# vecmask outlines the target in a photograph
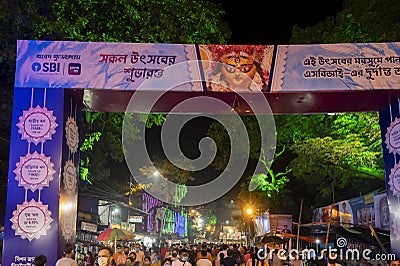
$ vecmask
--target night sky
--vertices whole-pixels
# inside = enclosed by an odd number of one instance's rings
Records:
[[[302,27],[315,25],[322,21],[328,16],[334,15],[342,10],[344,0],[318,1],[319,0],[287,1],[280,0],[276,1],[240,1],[240,2],[229,0],[213,0],[210,2],[220,3],[225,11],[225,18],[229,25],[232,31],[231,44],[288,44],[291,36],[291,28],[296,24]]]

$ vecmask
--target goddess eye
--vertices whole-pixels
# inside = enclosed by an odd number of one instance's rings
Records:
[[[234,73],[236,70],[237,69],[233,66],[228,65],[224,65],[224,67],[228,73]]]
[[[242,73],[247,73],[251,71],[252,67],[251,65],[246,65],[242,66],[239,68]]]

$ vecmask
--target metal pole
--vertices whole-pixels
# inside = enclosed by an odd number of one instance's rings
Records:
[[[325,249],[329,248],[328,247],[329,237],[330,232],[331,220],[329,220],[328,225],[328,227],[326,235],[325,245]]]
[[[298,223],[297,234],[296,249],[297,250],[299,250],[299,241],[300,229],[301,219],[302,211],[303,201],[303,197],[301,200],[300,209]]]
[[[373,225],[369,225],[369,227],[373,235],[377,241],[382,250],[385,254],[386,255],[388,254],[385,248],[378,237],[373,227],[371,226]]]

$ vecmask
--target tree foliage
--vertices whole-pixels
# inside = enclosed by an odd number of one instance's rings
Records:
[[[366,112],[362,113],[297,115],[276,115],[275,120],[277,136],[277,152],[270,168],[266,167],[265,171],[252,177],[263,178],[258,189],[252,194],[262,197],[264,202],[269,202],[268,208],[273,212],[282,212],[292,206],[295,198],[290,199],[290,194],[298,199],[298,188],[302,186],[302,196],[311,198],[306,201],[315,206],[331,203],[333,194],[336,200],[346,199],[379,188],[384,189],[383,161],[381,151],[381,141],[379,125],[379,118],[377,112]],[[218,149],[218,157],[213,163],[223,168],[230,153],[230,138],[219,123],[213,123],[207,134],[216,141]],[[253,116],[244,120],[251,145],[251,158],[256,161],[260,156],[259,131],[257,123]],[[249,194],[247,182],[242,188],[238,198],[242,198]],[[274,204],[274,202],[282,203],[282,197],[285,198],[287,204]],[[235,144],[236,138],[233,133],[232,138]],[[354,187],[361,188],[356,191]],[[245,200],[242,204],[247,204]]]
[[[158,43],[182,43],[186,44],[197,43],[225,43],[231,34],[227,24],[222,19],[224,12],[220,6],[216,4],[199,0],[168,0],[164,1],[144,0],[120,0],[114,1],[82,0],[55,0],[51,7],[51,16],[45,16],[41,23],[36,24],[35,29],[37,36],[41,39],[46,38],[80,41],[113,42]]]
[[[168,0],[164,1],[144,0],[54,0],[50,1],[32,0],[0,1],[0,80],[2,88],[0,95],[0,111],[2,115],[2,121],[0,125],[0,174],[1,180],[7,181],[10,131],[11,123],[12,103],[16,55],[16,44],[18,39],[35,40],[65,40],[91,42],[126,42],[149,43],[226,43],[231,33],[226,22],[222,19],[224,12],[220,5],[199,0]],[[84,117],[84,132],[85,138],[81,151],[81,158],[80,173],[84,181],[96,185],[108,183],[115,188],[108,193],[110,198],[127,191],[126,184],[117,184],[112,176],[116,164],[123,165],[123,156],[121,140],[121,130],[124,113],[98,113],[86,111]],[[148,117],[135,116],[137,123],[146,123],[147,128],[161,124],[165,118],[159,114],[153,114]],[[139,136],[138,128],[132,127],[132,136]],[[5,196],[6,184],[2,188]]]
[[[327,202],[327,199],[337,200],[339,198],[332,197],[337,189],[338,192],[348,186],[359,189],[354,191],[355,195],[369,191],[365,189],[373,189],[365,184],[365,180],[377,179],[384,180],[384,176],[383,169],[378,166],[376,161],[380,153],[371,151],[364,145],[358,136],[351,135],[345,139],[333,139],[329,137],[314,138],[299,142],[292,145],[291,149],[296,153],[297,157],[291,161],[290,165],[293,170],[293,175],[300,180],[308,184],[307,188],[310,193],[315,193],[319,202]]]
[[[385,42],[398,41],[400,37],[400,22],[397,17],[400,11],[400,7],[396,0],[345,0],[343,6],[343,10],[334,16],[328,17],[323,21],[314,26],[302,28],[297,25],[293,27],[292,34],[290,41],[292,43],[306,44],[315,43],[352,43],[375,42]]]
[[[144,166],[139,169],[142,175],[148,178],[145,179],[149,182],[150,190],[158,194],[162,194],[165,198],[167,202],[173,202],[176,206],[187,194],[187,190],[186,185],[189,181],[193,181],[194,179],[190,171],[184,170],[181,169],[172,164],[169,160],[155,156],[153,166]],[[180,161],[180,165],[184,165],[186,169],[194,169],[188,161]],[[170,189],[166,182],[159,182],[161,178],[167,181],[167,180],[175,184],[174,188]]]
[[[254,116],[250,116],[246,115],[240,116],[241,120],[240,122],[235,116],[224,115],[224,119],[225,123],[230,125],[231,136],[221,123],[217,122],[213,122],[208,129],[207,136],[213,139],[217,145],[218,148],[216,157],[212,164],[216,169],[221,170],[225,169],[230,157],[230,153],[231,143],[232,143],[238,147],[247,147],[245,140],[237,133],[235,129],[237,128],[239,123],[243,123],[246,127],[246,131],[249,136],[250,145],[249,150],[250,154],[249,155],[251,159],[258,159],[261,151],[260,146],[261,141],[260,136],[260,130],[257,124],[257,120]],[[241,157],[240,159],[246,160],[248,156],[244,152],[236,155]]]

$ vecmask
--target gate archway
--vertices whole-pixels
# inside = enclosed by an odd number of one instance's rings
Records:
[[[172,44],[98,43],[20,40],[18,44],[14,100],[4,241],[3,265],[8,265],[28,262],[42,250],[48,251],[49,265],[53,265],[66,242],[73,242],[76,230],[79,124],[79,109],[108,112],[129,110],[129,100],[147,80],[155,81],[156,86],[140,91],[144,95],[141,108],[151,104],[153,112],[168,113],[181,102],[203,96],[220,100],[240,114],[257,114],[259,96],[267,99],[271,112],[277,114],[379,111],[382,136],[387,194],[390,208],[392,251],[400,258],[400,201],[400,182],[398,177],[400,146],[400,113],[399,108],[400,78],[400,43],[262,46],[258,45],[194,45]],[[180,79],[193,82],[182,83],[167,91],[168,84],[163,77],[173,80]],[[179,71],[168,71],[168,67],[177,64],[187,65],[186,69]],[[246,73],[252,82],[244,84],[239,78]],[[226,78],[229,74],[237,74],[237,83]],[[225,88],[213,88],[213,83],[224,82]],[[156,102],[145,99],[152,99],[162,93]],[[223,63],[222,68],[218,69],[218,63]]]

